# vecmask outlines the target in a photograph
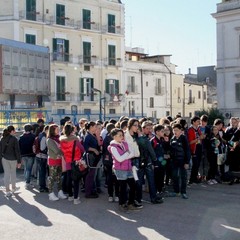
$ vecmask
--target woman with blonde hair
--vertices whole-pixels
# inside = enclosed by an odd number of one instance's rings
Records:
[[[56,201],[60,199],[64,199],[68,198],[64,194],[62,190],[62,184],[61,180],[62,170],[62,158],[63,154],[60,148],[59,133],[60,131],[58,125],[54,124],[49,125],[49,130],[47,136],[48,157],[49,173],[49,200],[52,201]],[[57,184],[58,192],[58,196],[56,196],[53,189],[55,181]]]

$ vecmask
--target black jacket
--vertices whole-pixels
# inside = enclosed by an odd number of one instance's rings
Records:
[[[9,136],[3,137],[1,138],[0,145],[0,157],[2,160],[2,157],[6,159],[7,160],[17,160],[18,163],[22,163],[21,162],[20,150],[18,141],[16,137],[11,135],[7,135]]]
[[[35,154],[33,152],[33,144],[35,139],[35,135],[32,133],[24,133],[20,136],[19,140],[19,144],[21,155],[22,156],[35,157]]]
[[[177,139],[174,135],[170,141],[171,151],[171,156],[173,164],[173,166],[178,167],[183,167],[185,163],[186,164],[189,164],[191,155],[190,150],[187,139],[185,135],[179,135],[181,136]]]

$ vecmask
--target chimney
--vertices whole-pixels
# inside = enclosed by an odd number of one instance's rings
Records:
[[[191,74],[191,68],[187,69],[189,70],[189,74]]]

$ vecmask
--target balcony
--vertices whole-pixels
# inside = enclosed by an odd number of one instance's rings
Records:
[[[22,20],[22,19],[32,21],[42,22],[44,21],[44,17],[43,14],[39,13],[41,12],[33,11],[29,12],[28,10],[28,12],[21,10],[23,11],[19,11],[19,19]]]
[[[128,85],[127,86],[127,90],[129,94],[138,94],[138,87],[139,86],[130,84]]]
[[[70,62],[69,60],[73,61],[72,60],[73,58],[71,57],[73,56],[68,53],[64,53],[54,52],[52,53],[51,54],[51,61],[64,62]]]
[[[123,35],[124,33],[123,27],[122,29],[121,26],[111,26],[105,25],[103,26],[102,27],[102,32],[105,33],[114,34]]]
[[[100,27],[99,29],[99,23],[93,22],[84,22],[80,20],[76,21],[76,22],[74,26],[75,29],[80,30],[98,31],[99,31]]]
[[[191,104],[195,103],[195,97],[189,97],[187,103],[187,104]]]
[[[104,66],[109,66],[118,67],[122,67],[123,65],[123,60],[122,62],[121,58],[116,58],[118,59],[114,58],[107,58],[103,59],[103,62]]]

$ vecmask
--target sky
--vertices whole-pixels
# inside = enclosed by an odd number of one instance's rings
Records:
[[[171,63],[177,65],[176,73],[181,74],[187,74],[190,67],[192,73],[197,73],[197,67],[204,66],[216,65],[216,20],[210,15],[216,12],[217,7],[217,3],[223,2],[220,0],[122,0],[122,2],[125,6],[125,24],[126,46],[131,47],[140,47],[145,49],[145,53],[152,55],[171,54]]]

